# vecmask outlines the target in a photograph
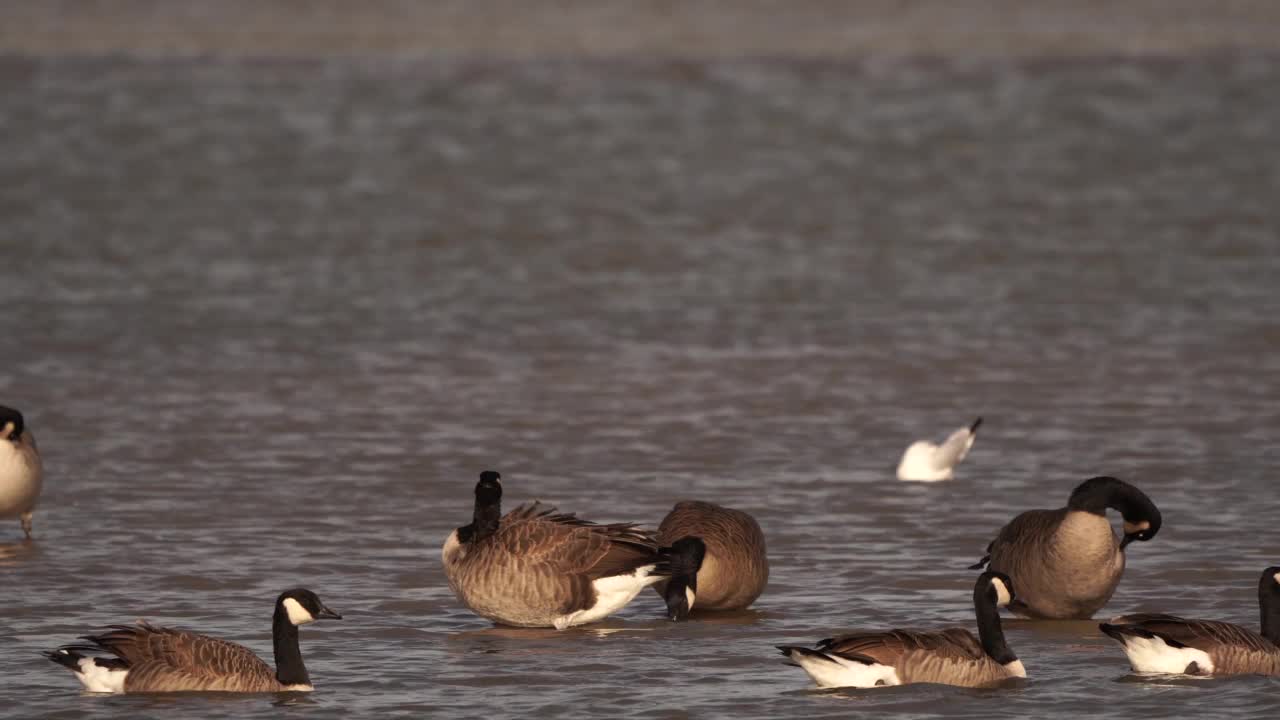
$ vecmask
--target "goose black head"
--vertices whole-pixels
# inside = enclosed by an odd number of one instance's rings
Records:
[[[1264,571],[1260,580],[1259,589],[1260,595],[1265,593],[1280,598],[1280,565],[1269,567]]]
[[[1135,540],[1144,542],[1153,539],[1161,528],[1162,516],[1158,508],[1150,498],[1135,486],[1114,477],[1100,476],[1083,481],[1073,492],[1068,502],[1068,508],[1104,516],[1108,508],[1116,510],[1122,515],[1124,522],[1124,536],[1120,543],[1121,550]]]
[[[25,427],[23,415],[17,410],[6,406],[0,405],[0,437],[15,442],[19,441],[24,431]]]
[[[297,626],[309,623],[319,619],[342,619],[342,615],[327,607],[314,592],[303,588],[295,588],[282,592],[277,601],[277,612],[283,611],[291,624]]]
[[[501,500],[502,493],[501,474],[495,471],[484,471],[480,473],[480,478],[475,488],[476,500],[486,504],[495,503]]]
[[[1016,597],[1012,581],[1006,574],[995,571],[987,571],[980,575],[976,584],[977,588],[985,593],[988,599],[994,602],[996,607],[1007,607]]]

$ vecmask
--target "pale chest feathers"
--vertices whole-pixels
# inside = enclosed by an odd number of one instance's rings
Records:
[[[30,511],[35,504],[41,489],[42,476],[39,456],[30,448],[16,445],[9,440],[0,440],[0,514],[5,515]]]
[[[1112,527],[1105,517],[1081,511],[1067,512],[1055,535],[1055,545],[1061,554],[1088,561],[1100,563],[1107,563],[1122,559]]]
[[[1051,552],[1057,559],[1057,573],[1064,582],[1063,590],[1073,596],[1090,596],[1112,587],[1117,576],[1123,571],[1125,562],[1124,554],[1120,550],[1111,525],[1105,517],[1079,511],[1068,512],[1060,525],[1054,539]]]

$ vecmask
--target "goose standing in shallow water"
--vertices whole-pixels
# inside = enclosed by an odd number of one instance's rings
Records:
[[[1008,577],[996,572],[985,572],[975,582],[973,599],[979,634],[978,639],[962,627],[923,632],[897,629],[883,632],[854,633],[820,641],[814,649],[797,646],[778,646],[781,652],[808,673],[818,687],[869,687],[918,683],[935,683],[969,687],[980,687],[1027,676],[1022,663],[1006,644],[997,608],[1006,606],[1013,599],[1014,587]]]
[[[449,585],[461,602],[478,615],[498,623],[516,626],[565,628],[602,619],[627,605],[641,590],[671,575],[687,578],[698,572],[704,547],[697,538],[684,538],[662,549],[653,536],[631,524],[598,525],[535,503],[521,506],[501,517],[502,486],[499,473],[485,470],[476,486],[473,522],[450,533],[442,549],[442,560]]]
[[[983,420],[979,416],[971,425],[957,429],[940,445],[922,440],[912,443],[903,454],[897,469],[897,477],[903,481],[935,482],[953,479],[953,468],[966,457],[975,440],[977,431]]]
[[[691,585],[682,583],[680,579],[663,580],[654,586],[667,603],[670,616],[684,618],[695,605],[701,610],[730,610],[746,608],[761,594],[767,584],[769,573],[764,536],[757,522],[747,513],[702,501],[680,501],[662,521],[658,530],[658,543],[672,544],[686,537],[697,537],[705,544],[705,555]]]
[[[42,463],[34,437],[26,428],[23,415],[15,409],[0,404],[0,518],[20,517],[21,526],[26,538],[32,538],[32,515],[42,488]]]
[[[1230,675],[1251,674],[1280,676],[1280,565],[1266,568],[1259,581],[1258,594],[1261,617],[1261,634],[1228,622],[1189,619],[1163,614],[1135,614],[1118,617],[1098,627],[1121,644],[1134,671],[1140,672],[1200,675]]]
[[[1001,529],[996,539],[989,544],[986,556],[970,569],[980,569],[985,565],[1012,578],[1018,588],[1018,599],[1009,609],[1017,614],[1038,619],[1088,619],[1108,601],[1118,585],[1125,566],[1125,549],[1133,540],[1146,541],[1154,537],[1161,527],[1161,513],[1148,496],[1134,486],[1112,477],[1096,477],[1085,481],[1073,491],[1066,507],[1055,510],[1032,510],[1021,513]],[[1108,508],[1118,510],[1123,517],[1124,537],[1118,541],[1105,515]]]
[[[341,615],[327,608],[312,591],[299,588],[283,592],[276,601],[273,623],[273,642],[276,667],[274,671],[249,649],[236,643],[186,631],[157,627],[141,621],[135,625],[112,625],[110,632],[82,638],[88,643],[67,645],[45,654],[48,659],[71,670],[87,691],[109,693],[146,693],[192,691],[257,692],[309,691],[313,689],[298,646],[298,626],[323,618],[341,619]]]

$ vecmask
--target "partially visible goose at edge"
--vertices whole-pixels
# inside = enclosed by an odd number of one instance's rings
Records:
[[[1258,585],[1258,596],[1261,615],[1261,633],[1227,622],[1183,618],[1164,614],[1133,614],[1119,617],[1098,626],[1104,633],[1120,642],[1134,671],[1148,673],[1167,673],[1197,675],[1232,675],[1251,674],[1280,676],[1280,565],[1264,569]]]
[[[659,525],[658,542],[664,545],[674,543],[685,537],[697,537],[705,544],[705,555],[697,573],[685,579],[662,580],[654,586],[667,603],[669,616],[683,619],[694,606],[703,610],[732,610],[746,608],[761,594],[767,584],[769,572],[764,535],[755,519],[745,512],[702,501],[682,501],[677,503]]]
[[[1161,513],[1149,497],[1136,487],[1112,477],[1094,477],[1082,483],[1072,492],[1066,507],[1054,510],[1032,510],[1021,513],[1001,529],[996,539],[989,544],[986,556],[970,569],[979,569],[989,563],[989,569],[1005,573],[1012,578],[1018,588],[1018,599],[1009,609],[1016,614],[1038,619],[1088,619],[1108,601],[1118,585],[1125,566],[1125,549],[1133,540],[1144,541],[1152,539],[1161,528]],[[1107,508],[1118,510],[1123,517],[1124,538],[1118,541],[1106,516]]]
[[[940,445],[924,440],[915,441],[904,452],[897,469],[897,477],[903,481],[936,482],[952,479],[954,467],[966,457],[976,438],[976,433],[983,421],[980,416],[968,426],[957,429]]]
[[[989,686],[1013,678],[1027,677],[1023,665],[1006,643],[997,609],[1007,605],[1014,598],[1014,587],[1008,577],[996,572],[985,572],[975,582],[973,599],[979,634],[977,639],[967,630],[960,628],[932,631],[891,630],[882,632],[854,633],[820,641],[814,649],[796,646],[778,646],[782,653],[808,673],[819,688],[842,687],[869,687],[918,683],[935,683],[969,687]]]
[[[687,537],[661,549],[654,536],[632,524],[599,525],[536,503],[524,505],[501,517],[502,486],[499,473],[485,470],[476,486],[473,522],[452,532],[443,544],[442,560],[449,585],[461,602],[478,615],[498,623],[515,626],[564,628],[600,620],[627,605],[641,590],[673,574],[684,577],[696,574],[704,549],[702,541]]]
[[[42,489],[42,463],[34,436],[26,428],[23,415],[15,409],[0,404],[0,518],[20,517],[21,526],[26,538],[32,538],[32,515]]]
[[[274,671],[249,649],[239,644],[192,632],[154,626],[142,621],[135,625],[112,625],[110,632],[82,638],[88,643],[66,645],[44,655],[50,660],[69,669],[88,691],[107,693],[148,693],[189,691],[262,692],[309,691],[313,689],[298,646],[298,626],[323,618],[341,619],[341,615],[326,607],[314,593],[297,587],[283,592],[276,601],[273,622],[273,641],[276,666]]]

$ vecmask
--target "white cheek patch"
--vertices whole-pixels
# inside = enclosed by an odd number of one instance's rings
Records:
[[[1003,665],[1008,673],[1013,677],[1023,678],[1027,677],[1025,668],[1020,659],[1016,659]]]
[[[687,606],[690,611],[694,608],[696,595],[692,589],[686,587],[685,590],[686,594]]]
[[[1273,576],[1278,585],[1279,583],[1280,585],[1280,571]]]
[[[1004,582],[998,578],[993,578],[991,582],[997,593],[997,607],[1007,607],[1012,600],[1012,596]]]
[[[1137,523],[1131,523],[1127,521],[1123,522],[1123,527],[1125,534],[1135,534],[1142,531],[1148,530],[1150,527],[1150,523],[1144,520]]]
[[[305,609],[298,601],[293,598],[286,598],[283,603],[291,623],[296,626],[306,624],[314,621],[315,619],[310,612]]]

